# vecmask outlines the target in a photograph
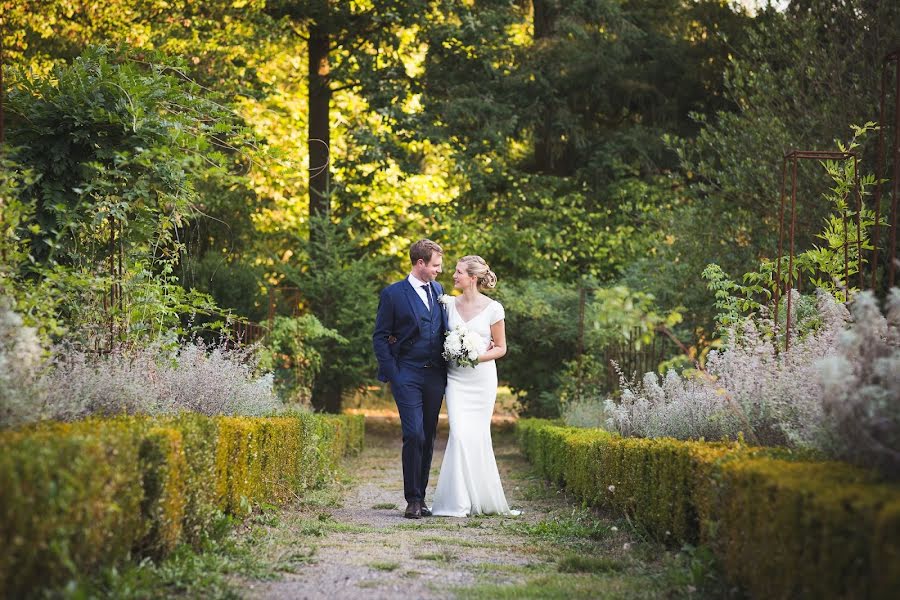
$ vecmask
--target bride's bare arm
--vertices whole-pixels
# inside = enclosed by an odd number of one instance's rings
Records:
[[[492,344],[486,352],[479,356],[479,362],[485,362],[498,359],[502,357],[506,354],[507,350],[505,332],[505,320],[499,320],[491,326]]]

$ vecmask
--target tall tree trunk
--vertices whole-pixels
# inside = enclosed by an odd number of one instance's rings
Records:
[[[321,0],[321,18],[317,19],[310,29],[309,38],[309,103],[308,126],[308,144],[310,176],[309,181],[309,215],[311,220],[329,213],[330,163],[330,142],[329,111],[331,98],[329,52],[330,34],[327,16],[328,0]],[[311,249],[314,245],[314,228],[311,227],[310,234]]]
[[[552,104],[553,98],[547,98],[541,107],[542,113],[536,121],[534,135],[534,164],[536,172],[547,173],[555,173],[559,151],[554,139],[554,128],[555,112]],[[557,0],[532,0],[532,10],[534,37],[536,45],[540,49],[546,46],[552,36],[555,22],[559,11]]]
[[[0,145],[5,141],[4,124],[4,98],[3,75],[4,58],[3,53],[3,44],[2,35],[4,31],[4,24],[2,20],[0,20]]]
[[[340,414],[342,409],[342,402],[343,388],[339,381],[325,381],[317,380],[312,391],[312,395],[311,402],[314,409],[318,412],[323,412],[333,414]]]
[[[309,110],[308,119],[309,185],[309,269],[318,270],[325,267],[327,255],[322,252],[321,219],[327,218],[330,212],[330,175],[331,169],[329,112],[331,99],[329,51],[330,37],[329,0],[318,0],[314,13],[315,18],[309,32]],[[331,412],[340,412],[340,390],[335,391],[332,382],[317,381],[312,392],[312,404],[316,409]],[[311,307],[314,314],[321,317],[324,307],[313,302]]]

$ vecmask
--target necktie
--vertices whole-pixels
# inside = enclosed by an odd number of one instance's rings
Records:
[[[426,293],[427,301],[429,312],[431,311],[433,307],[432,302],[431,293],[429,284],[425,284],[421,286],[425,292]]]

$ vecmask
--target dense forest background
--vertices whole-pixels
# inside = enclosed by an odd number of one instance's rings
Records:
[[[829,150],[854,136],[850,126],[877,120],[882,59],[900,43],[900,4],[873,0],[805,0],[755,7],[717,0],[422,0],[396,1],[4,0],[2,21],[5,135],[0,180],[0,292],[47,341],[66,340],[99,350],[220,331],[263,337],[264,365],[274,370],[287,398],[310,398],[316,408],[337,412],[344,397],[373,383],[375,368],[370,339],[379,289],[406,273],[408,245],[425,236],[445,247],[445,274],[463,254],[481,254],[501,279],[497,294],[507,308],[511,351],[500,370],[529,414],[553,415],[565,391],[605,379],[610,347],[650,343],[660,330],[668,332],[661,360],[698,357],[714,341],[717,306],[701,274],[710,262],[737,277],[777,254],[781,156],[791,149]],[[815,164],[799,173],[798,248],[813,248],[830,208],[819,199],[831,182]],[[864,172],[874,169],[877,135],[859,138]]]

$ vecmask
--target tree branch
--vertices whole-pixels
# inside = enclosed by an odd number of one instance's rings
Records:
[[[340,86],[339,87],[331,88],[331,94],[335,93],[363,85],[360,81],[353,81]]]
[[[373,23],[356,31],[353,27],[348,27],[345,36],[335,38],[335,47],[342,46],[352,39],[361,39],[365,41],[369,35],[386,28],[391,24],[388,22]],[[360,18],[370,16],[375,13],[371,11],[360,16]]]
[[[292,23],[289,27],[290,31],[297,37],[303,41],[308,43],[310,38],[299,31]]]

